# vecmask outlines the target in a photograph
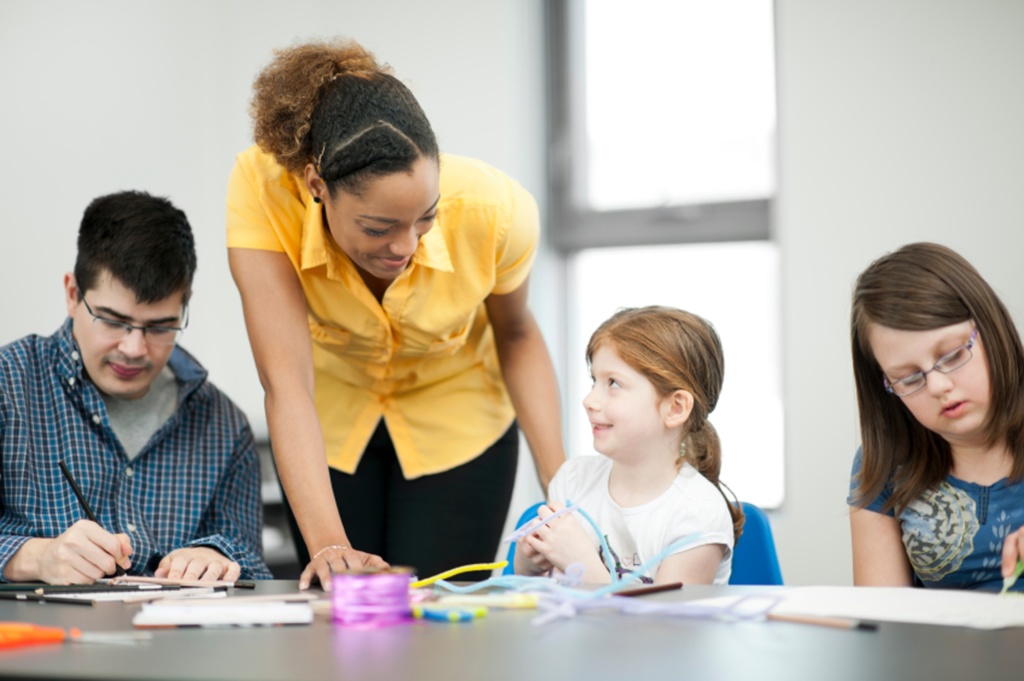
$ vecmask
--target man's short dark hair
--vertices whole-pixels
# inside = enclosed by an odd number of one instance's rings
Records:
[[[153,303],[164,299],[180,291],[187,303],[197,262],[192,230],[185,214],[167,199],[139,191],[126,191],[98,197],[92,201],[83,214],[78,239],[78,251],[74,272],[80,295],[95,287],[101,274],[106,271],[135,294],[139,303]]]

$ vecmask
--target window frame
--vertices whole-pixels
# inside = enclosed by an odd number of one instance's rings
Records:
[[[545,0],[545,46],[547,53],[547,153],[548,167],[546,213],[548,224],[545,241],[554,256],[555,278],[567,297],[557,302],[560,335],[557,349],[564,362],[559,376],[567,387],[576,374],[568,368],[582,358],[569,355],[576,343],[577,320],[571,295],[575,255],[590,249],[661,245],[678,246],[739,242],[761,242],[779,248],[773,230],[773,204],[778,192],[778,162],[775,154],[776,173],[770,195],[766,198],[659,206],[622,210],[600,211],[585,207],[586,177],[580,170],[587,168],[584,59],[584,0]],[[771,487],[761,500],[757,492],[736,490],[765,508],[781,508],[787,497],[785,442],[786,438],[785,405],[780,401],[781,412],[778,419],[781,472],[777,488]],[[573,410],[580,408],[570,400],[562,401],[567,446],[575,442]],[[777,291],[779,310],[777,334],[783,333],[781,280]],[[783,363],[784,353],[779,339],[777,362]],[[574,394],[568,388],[565,396]]]
[[[550,243],[558,251],[569,252],[596,247],[772,240],[772,198],[674,205],[610,211],[597,211],[584,207],[585,175],[577,169],[586,167],[585,78],[573,76],[583,72],[585,55],[584,0],[548,0],[546,7],[548,70],[549,187]]]

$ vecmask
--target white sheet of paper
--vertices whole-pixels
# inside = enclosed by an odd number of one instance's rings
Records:
[[[993,592],[919,588],[863,587],[799,587],[783,591],[784,599],[772,609],[772,613],[850,618],[869,621],[898,622],[990,629],[1013,627],[1024,627],[1024,596],[1013,594],[1001,596]]]
[[[194,604],[158,602],[150,604],[143,604],[141,611],[135,614],[132,621],[135,627],[184,626],[243,626],[289,624],[308,624],[312,622],[314,615],[309,603],[269,602],[251,603],[244,605],[232,605],[230,598],[222,604],[210,604],[202,605]]]

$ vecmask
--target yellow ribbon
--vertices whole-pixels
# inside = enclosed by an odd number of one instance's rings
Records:
[[[441,580],[463,573],[477,571],[502,569],[509,563],[505,560],[493,563],[484,563],[467,565],[454,568],[431,577],[412,582],[409,588],[420,588]]]

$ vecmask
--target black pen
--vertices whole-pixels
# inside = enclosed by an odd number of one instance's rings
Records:
[[[73,491],[84,511],[88,519],[94,522],[98,522],[96,517],[92,511],[80,488],[63,460],[59,460],[59,466],[63,474],[70,485]],[[115,576],[123,576],[127,574],[124,568],[119,564],[115,563]]]
[[[4,592],[0,594],[0,600],[8,600],[43,603],[57,603],[73,605],[86,605],[91,606],[95,604],[94,600],[47,595],[45,594],[31,593]]]

